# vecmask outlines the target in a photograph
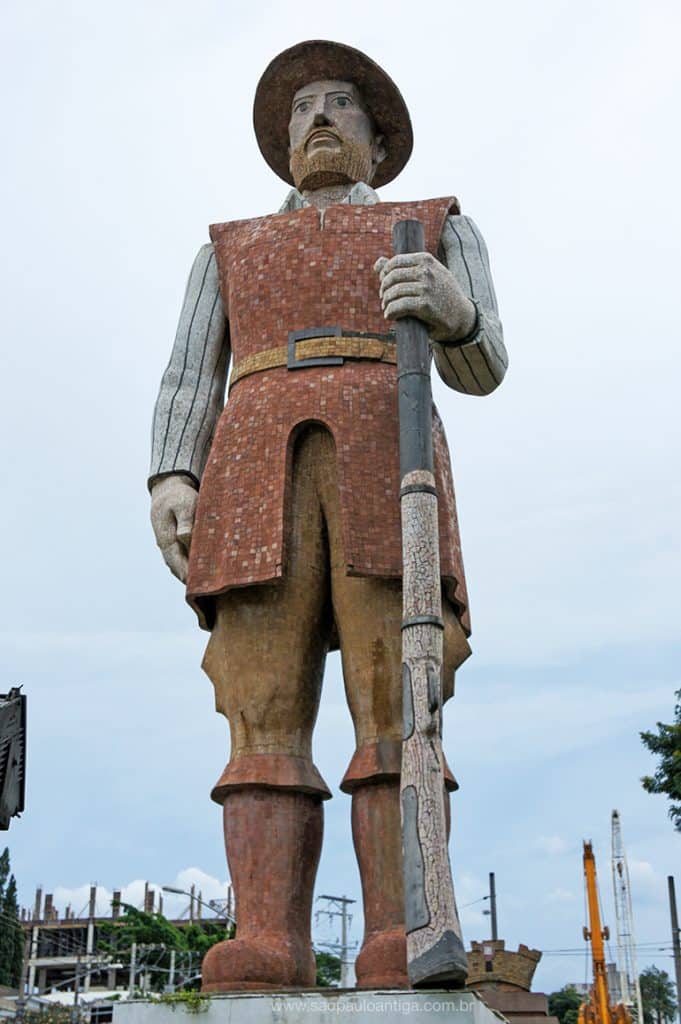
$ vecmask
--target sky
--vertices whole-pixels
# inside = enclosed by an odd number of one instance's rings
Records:
[[[200,885],[206,899],[223,896],[227,879],[219,810],[208,795],[228,756],[227,730],[199,664],[206,640],[156,549],[148,518],[147,472],[151,411],[172,341],[188,269],[210,223],[274,212],[288,190],[263,163],[252,132],[251,105],[258,78],[273,55],[304,38],[333,38],[364,50],[394,76],[409,106],[416,136],[413,158],[397,180],[381,191],[385,201],[456,194],[488,243],[511,365],[501,389],[486,398],[469,398],[433,385],[452,451],[472,612],[474,655],[460,673],[445,719],[445,750],[462,787],[454,798],[451,854],[465,940],[489,938],[488,872],[496,873],[500,937],[545,951],[534,985],[545,992],[585,977],[582,839],[594,841],[606,921],[614,932],[609,843],[611,810],[619,808],[630,865],[639,963],[672,971],[666,876],[675,873],[681,890],[681,841],[667,817],[666,801],[643,792],[639,777],[655,769],[637,734],[672,717],[679,672],[679,417],[678,413],[679,145],[681,10],[672,0],[547,0],[367,4],[354,0],[296,11],[280,0],[271,3],[5,0],[0,71],[4,156],[0,166],[2,209],[2,400],[4,583],[0,597],[3,690],[21,683],[29,701],[27,809],[6,835],[23,904],[31,905],[37,884],[79,911],[91,882],[140,900],[144,882]],[[337,788],[354,746],[336,655],[328,663],[315,747],[316,763],[333,788],[316,891],[361,897],[349,828],[349,801]],[[350,938],[361,941],[361,911],[357,905]],[[317,938],[335,937],[320,921]]]

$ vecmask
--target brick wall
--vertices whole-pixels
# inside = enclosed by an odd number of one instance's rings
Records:
[[[496,983],[496,987],[500,987],[530,991],[534,974],[542,955],[540,951],[520,944],[517,951],[506,950],[504,940],[491,940],[482,942],[472,942],[468,958],[469,969],[468,984],[472,987],[482,984]]]

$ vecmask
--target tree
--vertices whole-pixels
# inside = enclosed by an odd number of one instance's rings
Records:
[[[640,973],[640,984],[643,1007],[644,1024],[663,1024],[667,1021],[671,1021],[676,1013],[676,1005],[674,999],[674,987],[667,973],[653,965]]]
[[[646,792],[665,795],[673,802],[668,813],[674,824],[675,829],[681,832],[681,689],[676,691],[675,720],[673,724],[657,723],[657,733],[646,731],[640,733],[641,740],[651,753],[660,757],[654,776],[645,776],[640,780]]]
[[[16,882],[14,876],[10,872],[10,855],[7,847],[0,856],[0,985],[18,988],[21,984],[24,950],[24,941],[19,919]]]
[[[584,999],[572,985],[566,985],[561,989],[549,995],[548,999],[549,1013],[558,1018],[560,1024],[577,1024],[578,1014],[579,1008]]]
[[[116,922],[102,922],[99,926],[102,937],[101,948],[124,964],[130,964],[133,943],[136,947],[135,962],[137,977],[145,975],[147,980],[143,987],[161,992],[168,983],[172,952],[175,951],[176,987],[181,988],[197,987],[202,958],[211,946],[233,935],[233,928],[217,921],[206,921],[202,925],[192,924],[180,929],[160,913],[147,913],[123,902],[123,916]]]
[[[11,936],[9,946],[5,975],[9,980],[5,983],[16,989],[21,986],[24,957],[24,938],[19,919],[19,910],[15,877],[11,874],[2,906],[2,920]]]
[[[319,987],[337,987],[340,980],[341,972],[341,962],[340,958],[330,953],[321,951],[315,951],[316,965],[316,985]]]

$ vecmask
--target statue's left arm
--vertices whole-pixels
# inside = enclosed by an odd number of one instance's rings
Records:
[[[442,253],[448,270],[453,274],[461,290],[475,307],[475,319],[469,334],[462,339],[452,339],[431,331],[431,340],[435,363],[440,376],[447,385],[460,392],[473,395],[485,395],[493,391],[502,381],[508,365],[508,360],[486,246],[480,231],[471,218],[463,215],[454,215],[447,218],[441,240]]]
[[[381,277],[380,293],[386,318],[395,320],[405,316],[416,316],[428,325],[435,363],[440,376],[447,385],[460,392],[473,395],[488,395],[500,384],[505,374],[508,362],[485,243],[479,230],[470,217],[452,214],[446,220],[440,243],[440,260],[425,252],[381,259],[376,267]]]

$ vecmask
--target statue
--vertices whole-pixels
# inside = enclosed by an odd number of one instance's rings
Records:
[[[503,379],[507,361],[484,240],[453,197],[405,203],[381,203],[375,189],[397,177],[412,152],[409,111],[392,79],[365,55],[343,44],[308,40],[274,58],[259,81],[254,104],[254,128],[264,160],[292,187],[279,213],[213,226],[192,267],[173,350],[155,409],[151,474],[152,520],[157,542],[171,571],[187,584],[187,598],[210,637],[203,665],[215,688],[216,709],[229,719],[232,755],[211,795],[223,808],[227,856],[236,899],[237,938],[211,948],[203,965],[203,991],[308,987],[316,980],[310,933],[313,891],[322,838],[323,802],[332,795],[312,760],[311,747],[326,654],[339,647],[357,744],[340,787],[352,796],[352,832],[362,882],[365,934],[355,967],[359,988],[408,988],[399,796],[402,733],[400,479],[394,323],[415,316],[427,325],[436,370],[447,385],[462,394],[488,395]],[[434,475],[439,499],[440,568],[444,633],[443,700],[453,695],[454,673],[470,653],[468,607],[448,449],[441,422],[433,406]],[[392,225],[406,217],[423,222],[425,252],[391,256]],[[445,763],[447,790],[457,785]]]

